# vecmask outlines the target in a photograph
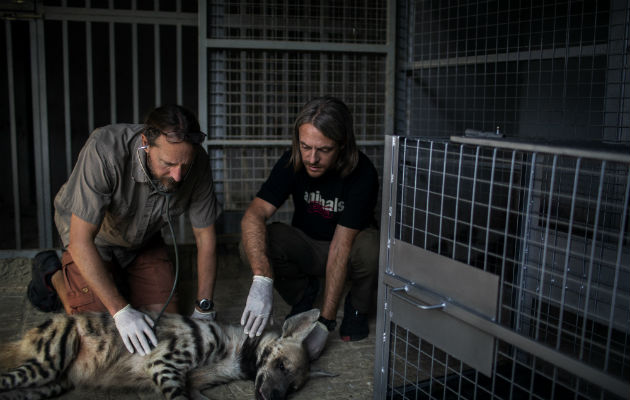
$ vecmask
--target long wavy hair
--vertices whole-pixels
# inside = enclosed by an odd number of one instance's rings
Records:
[[[339,147],[339,154],[336,163],[332,168],[343,177],[348,175],[358,166],[359,152],[356,144],[351,113],[345,103],[339,99],[331,96],[325,96],[313,99],[305,104],[295,120],[292,141],[292,154],[289,162],[297,173],[303,166],[300,150],[299,127],[309,122],[328,138],[333,140]]]

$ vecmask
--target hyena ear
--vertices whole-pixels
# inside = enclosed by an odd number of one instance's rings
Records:
[[[319,309],[312,309],[305,312],[292,316],[285,321],[282,330],[282,338],[294,338],[300,342],[305,339],[315,326],[316,321],[319,317],[320,313]]]

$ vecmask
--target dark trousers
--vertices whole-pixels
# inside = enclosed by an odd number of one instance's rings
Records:
[[[314,240],[300,230],[283,223],[276,222],[267,225],[267,253],[274,272],[274,286],[281,296],[289,305],[293,305],[301,299],[309,280],[315,278],[325,280],[326,265],[330,242]],[[348,278],[351,282],[351,297],[352,305],[361,313],[367,313],[375,302],[379,255],[379,233],[377,229],[369,228],[359,232],[353,243],[348,264]],[[241,246],[241,259],[249,265],[243,252]]]

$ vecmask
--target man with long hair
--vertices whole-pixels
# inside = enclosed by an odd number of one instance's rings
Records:
[[[323,291],[320,320],[305,342],[312,359],[319,357],[325,346],[329,332],[335,329],[337,311],[347,278],[353,283],[345,299],[343,320],[340,329],[341,338],[346,341],[360,340],[368,336],[368,311],[375,298],[375,287],[378,268],[378,232],[375,228],[374,210],[379,189],[377,172],[367,156],[358,150],[355,140],[351,115],[347,106],[339,99],[332,97],[320,97],[307,103],[296,118],[291,151],[287,151],[276,163],[271,173],[246,211],[242,220],[241,259],[250,265],[254,276],[241,321],[250,337],[261,334],[271,316],[273,285],[292,308],[289,316],[312,308],[322,285]],[[295,208],[291,225],[266,222],[291,195]]]
[[[197,302],[191,317],[213,319],[212,299],[216,275],[216,235],[214,223],[221,208],[216,199],[208,155],[201,145],[205,137],[193,112],[177,105],[167,105],[151,110],[143,124],[119,124],[104,126],[93,131],[81,151],[71,175],[55,197],[55,222],[64,247],[61,263],[54,251],[39,253],[33,264],[33,275],[28,291],[29,300],[42,311],[54,311],[62,306],[68,314],[92,311],[107,312],[113,316],[118,330],[128,350],[145,355],[158,342],[152,329],[154,322],[144,311],[161,311],[172,294],[174,271],[160,229],[185,212],[189,213],[197,248],[198,283]],[[177,295],[164,310],[178,312]]]

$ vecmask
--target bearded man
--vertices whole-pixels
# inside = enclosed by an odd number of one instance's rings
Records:
[[[81,150],[71,175],[55,197],[55,223],[64,247],[61,263],[55,253],[40,253],[35,259],[28,294],[30,301],[42,311],[54,311],[62,306],[68,314],[92,311],[107,312],[113,316],[118,330],[128,350],[146,355],[157,340],[152,328],[154,323],[143,311],[161,311],[170,297],[174,280],[174,270],[161,234],[161,229],[184,212],[188,213],[196,241],[198,276],[197,300],[192,317],[214,319],[213,296],[216,274],[216,235],[214,223],[220,210],[215,194],[208,154],[201,145],[205,137],[194,114],[185,108],[177,105],[165,105],[151,111],[143,124],[114,124],[95,129]],[[176,294],[165,309],[169,312],[178,312]]]

